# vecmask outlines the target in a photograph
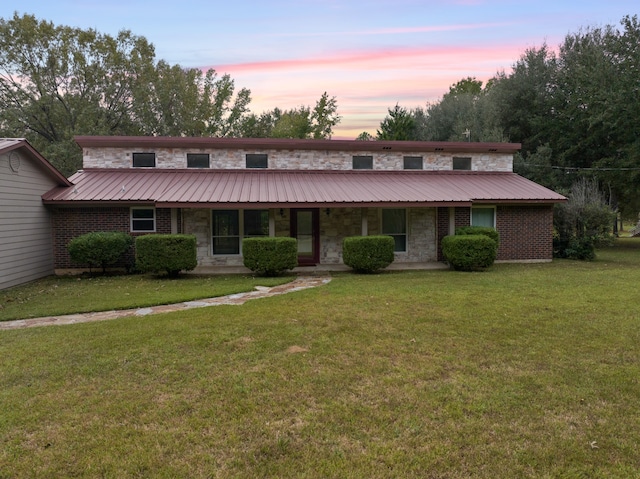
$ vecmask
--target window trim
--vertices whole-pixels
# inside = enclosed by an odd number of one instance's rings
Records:
[[[156,207],[130,207],[130,232],[135,233],[155,233],[157,228],[157,222]],[[146,221],[151,220],[153,223],[153,229],[134,229],[134,222],[140,220]],[[152,218],[134,218],[134,211],[139,211],[141,210],[150,210],[154,213]]]
[[[268,169],[268,154],[262,153],[246,153],[245,156],[245,167],[248,169]],[[264,166],[262,166],[262,162],[264,162]]]
[[[210,167],[210,154],[208,153],[186,153],[187,168],[196,169],[209,169]],[[206,166],[190,165],[189,163],[190,157],[193,161],[197,157],[201,157],[201,159],[206,156]]]
[[[423,170],[424,168],[424,160],[423,156],[403,156],[403,169],[406,170]],[[419,167],[408,166],[412,162],[417,163],[419,160]],[[408,162],[409,159],[409,164]]]
[[[394,237],[394,254],[404,254],[408,253],[409,247],[409,230],[408,225],[409,217],[407,208],[380,208],[380,229],[381,235],[390,236]],[[386,233],[384,227],[384,216],[382,212],[386,210],[400,210],[404,212],[404,233],[400,234],[394,233]],[[404,250],[395,250],[395,236],[404,236],[405,240],[404,244],[405,248]]]
[[[271,211],[267,208],[248,208],[246,209],[211,209],[210,220],[210,231],[211,245],[210,252],[212,256],[219,257],[242,257],[242,239],[250,237],[271,237]],[[238,235],[218,236],[214,236],[213,231],[214,224],[213,215],[215,211],[238,211]],[[267,234],[263,235],[245,235],[245,211],[267,211]],[[231,237],[238,238],[238,253],[214,253],[214,237]]]
[[[352,155],[352,170],[373,170],[373,155]],[[366,165],[361,162],[366,162]]]
[[[497,209],[496,205],[476,205],[478,206],[473,206],[471,207],[470,216],[470,226],[479,226],[473,224],[473,210],[476,209],[491,209],[493,212],[493,224],[492,228],[496,229],[497,213]]]
[[[472,157],[452,157],[452,170],[459,171],[472,171]],[[459,164],[461,160],[465,160],[464,168],[460,167],[456,168],[456,161],[457,159]],[[468,160],[468,169],[466,163]]]
[[[156,152],[148,152],[141,151],[139,152],[132,152],[132,167],[137,168],[155,168],[157,165],[157,157]],[[140,159],[143,155],[153,155],[153,164],[151,165],[136,165],[136,157],[137,155]]]

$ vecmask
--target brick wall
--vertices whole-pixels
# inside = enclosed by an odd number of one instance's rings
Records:
[[[73,263],[70,258],[66,247],[70,240],[85,233],[100,231],[115,231],[130,232],[130,207],[76,207],[70,208],[56,207],[52,209],[54,269],[83,268],[87,266]],[[166,234],[171,232],[171,209],[156,209],[156,232]],[[133,264],[133,252],[124,259],[122,266]],[[132,236],[139,236],[146,233],[132,233]]]
[[[500,236],[500,244],[497,260],[551,260],[553,252],[553,205],[537,205],[535,206],[497,206],[496,226]]]
[[[500,235],[500,246],[498,252],[497,260],[509,261],[552,260],[553,210],[552,205],[539,205],[529,206],[521,205],[519,206],[498,206],[496,212],[496,228]],[[449,234],[449,213],[448,208],[438,208],[437,218],[438,226],[438,261],[444,261],[441,246],[442,238]],[[470,222],[470,208],[455,208],[455,227],[468,226]]]

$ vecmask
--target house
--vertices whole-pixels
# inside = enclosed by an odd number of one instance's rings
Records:
[[[394,237],[396,263],[424,263],[442,261],[441,240],[458,226],[473,224],[496,227],[501,236],[498,261],[550,261],[552,257],[553,204],[566,198],[512,172],[513,156],[520,144],[500,143],[315,140],[167,137],[123,137],[79,136],[75,140],[83,150],[83,168],[69,179],[72,185],[60,185],[42,196],[53,217],[55,266],[58,271],[80,266],[72,263],[65,249],[69,239],[92,230],[120,230],[136,235],[154,233],[188,233],[198,237],[198,266],[242,266],[242,238],[257,236],[291,236],[297,238],[299,265],[337,265],[342,263],[341,244],[346,236],[382,234]]]
[[[0,139],[0,290],[52,274],[54,270],[51,213],[48,208],[43,205],[41,196],[55,186],[70,187],[71,183],[44,158],[25,139]]]

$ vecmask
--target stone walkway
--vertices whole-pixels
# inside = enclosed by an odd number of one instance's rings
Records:
[[[101,321],[131,316],[145,316],[153,314],[187,310],[197,308],[221,305],[240,305],[249,300],[280,295],[319,286],[327,283],[332,279],[327,276],[301,276],[289,283],[272,287],[265,287],[257,286],[254,291],[193,301],[144,308],[108,311],[44,317],[0,322],[0,330],[7,330],[43,326],[72,324]]]

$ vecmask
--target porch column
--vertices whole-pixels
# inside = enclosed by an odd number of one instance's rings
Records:
[[[175,207],[170,210],[171,216],[171,234],[178,234],[178,211]]]
[[[450,235],[454,235],[455,233],[455,209],[454,207],[450,207],[448,208],[449,216],[449,229],[448,234]]]
[[[275,234],[275,218],[276,210],[274,209],[269,209],[269,236],[274,238]]]
[[[361,235],[364,236],[368,236],[368,212],[367,208],[361,208]]]

